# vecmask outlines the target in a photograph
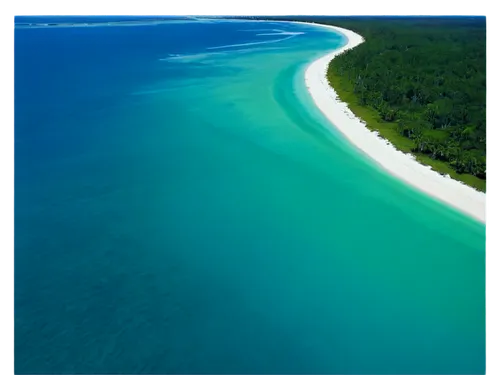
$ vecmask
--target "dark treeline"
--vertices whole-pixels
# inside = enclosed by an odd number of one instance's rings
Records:
[[[395,124],[400,135],[413,141],[413,151],[447,163],[457,172],[470,174],[486,180],[486,19],[482,17],[287,17],[272,17],[276,19],[308,21],[335,25],[353,30],[365,38],[365,42],[357,47],[340,55],[330,63],[329,72],[347,82],[354,93],[359,105],[375,109],[382,121]]]
[[[347,77],[361,105],[370,106],[377,110],[382,120],[397,123],[400,134],[414,140],[414,150],[448,162],[457,172],[470,174],[486,179],[486,31],[484,18],[466,19],[449,18],[445,19],[407,19],[382,22],[378,20],[367,20],[357,25],[348,25],[365,37],[366,42],[332,61],[330,68],[334,74]]]

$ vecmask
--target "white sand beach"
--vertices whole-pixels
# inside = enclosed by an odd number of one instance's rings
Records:
[[[341,33],[347,37],[348,43],[341,48],[331,52],[313,62],[307,67],[305,75],[306,85],[315,103],[332,124],[336,128],[354,145],[374,160],[390,173],[433,197],[454,207],[464,213],[480,221],[485,223],[485,193],[476,190],[458,181],[442,175],[421,164],[411,155],[399,151],[386,140],[380,137],[377,132],[367,129],[364,122],[358,118],[351,112],[346,103],[340,101],[335,91],[328,83],[326,73],[330,61],[338,55],[347,50],[355,47],[364,42],[363,37],[350,30],[333,26],[312,24],[316,26],[329,28]]]

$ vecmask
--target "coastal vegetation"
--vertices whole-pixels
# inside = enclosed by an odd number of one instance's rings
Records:
[[[378,131],[381,136],[389,140],[400,150],[413,153],[419,161],[430,166],[442,174],[447,174],[481,191],[486,191],[486,26],[484,17],[294,17],[293,20],[329,24],[350,29],[363,36],[365,42],[335,58],[329,65],[328,79],[343,101],[347,102],[351,110],[366,123],[369,128]]]

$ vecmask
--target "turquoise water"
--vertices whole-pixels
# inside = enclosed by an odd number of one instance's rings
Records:
[[[485,227],[419,193],[386,174],[353,147],[323,118],[306,91],[303,74],[308,63],[346,42],[339,34],[320,28],[288,23],[212,21],[208,22],[177,21],[155,26],[15,29],[15,65],[15,361],[16,373],[322,373],[357,374],[479,374],[485,372]]]

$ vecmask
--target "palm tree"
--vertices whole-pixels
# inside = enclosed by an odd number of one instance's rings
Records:
[[[433,159],[436,159],[436,157],[438,150],[439,145],[434,142],[430,142],[428,146],[428,150],[429,150]]]
[[[436,148],[436,154],[440,160],[441,159],[447,160],[449,156],[449,154],[447,150],[443,145],[439,143]]]
[[[423,132],[420,126],[412,126],[410,129],[410,133],[409,137],[413,139],[420,138],[422,137],[423,133]]]
[[[414,135],[413,139],[415,144],[414,151],[422,152],[426,145],[426,141],[423,137],[421,133],[418,133]]]

